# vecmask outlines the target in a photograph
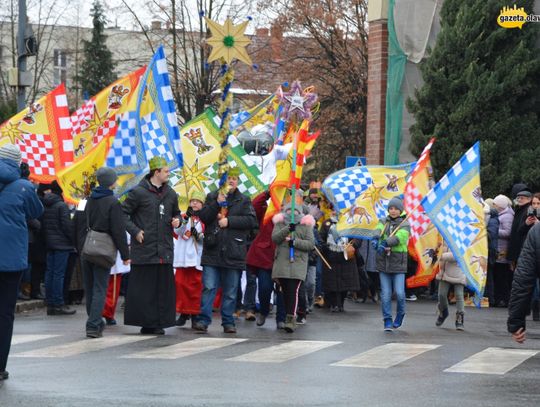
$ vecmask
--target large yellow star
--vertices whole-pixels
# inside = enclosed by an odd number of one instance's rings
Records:
[[[94,116],[89,120],[87,120],[88,126],[85,130],[90,132],[93,133],[97,132],[97,131],[104,123],[107,118],[107,112],[104,116],[100,116],[99,112],[98,111],[96,105],[94,105]]]
[[[19,128],[20,122],[8,122],[5,126],[0,129],[0,139],[5,138],[9,139],[11,144],[17,144],[17,140],[23,141],[23,131]]]
[[[195,160],[192,166],[185,165],[180,173],[182,181],[188,185],[188,190],[191,190],[191,187],[194,186],[200,191],[204,191],[204,186],[203,188],[202,182],[209,181],[212,179],[205,175],[204,174],[209,167],[210,169],[210,165],[200,168],[198,166],[198,160]]]
[[[210,62],[223,58],[229,65],[233,59],[237,59],[251,66],[251,60],[245,48],[252,42],[244,35],[248,22],[246,21],[235,26],[228,17],[223,26],[205,17],[206,22],[212,33],[212,37],[207,39],[207,43],[212,46],[212,50],[208,60]]]

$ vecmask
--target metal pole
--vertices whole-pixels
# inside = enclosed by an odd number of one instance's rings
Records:
[[[26,66],[27,59],[26,55],[25,36],[27,21],[27,15],[26,0],[18,0],[18,6],[19,10],[18,21],[17,50],[18,57],[17,64],[18,72],[17,103],[18,111],[22,111],[26,106],[26,97],[25,86],[21,86],[21,76],[26,70],[27,64]]]

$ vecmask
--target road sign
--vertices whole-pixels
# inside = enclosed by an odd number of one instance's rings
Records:
[[[346,168],[356,166],[362,166],[366,165],[366,157],[354,156],[346,156],[346,161],[345,166]]]

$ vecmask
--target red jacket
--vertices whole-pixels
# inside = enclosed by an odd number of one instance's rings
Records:
[[[247,254],[246,261],[247,266],[253,269],[265,269],[271,272],[273,264],[275,249],[276,247],[271,238],[274,225],[271,221],[264,224],[263,223],[264,216],[267,209],[267,201],[269,197],[266,191],[253,198],[252,204],[255,210],[257,218],[259,222],[259,231],[256,237],[252,243]]]

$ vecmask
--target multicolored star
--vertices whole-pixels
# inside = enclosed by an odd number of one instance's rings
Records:
[[[312,89],[303,90],[299,81],[294,81],[289,91],[290,92],[282,92],[280,97],[283,108],[283,116],[288,122],[294,115],[298,116],[301,120],[307,120],[311,119],[311,110],[317,101],[318,97],[315,93],[309,91]]]

